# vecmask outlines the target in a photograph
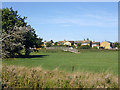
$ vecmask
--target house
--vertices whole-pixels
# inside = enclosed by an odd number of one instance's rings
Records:
[[[53,45],[55,45],[54,41],[52,44]]]
[[[64,45],[65,41],[58,41],[57,45]]]
[[[92,41],[88,40],[84,40],[81,44],[81,46],[83,46],[87,45],[91,47],[92,45]]]
[[[88,40],[83,40],[85,41],[75,41],[74,44],[77,48],[77,46],[80,42],[81,46],[83,46],[87,45],[91,47],[92,45],[92,41]]]
[[[74,45],[77,46],[77,44],[81,43],[80,44],[84,41],[76,41],[75,40]]]
[[[43,44],[44,47],[46,47],[46,43],[48,42],[44,41]]]
[[[51,41],[46,42],[48,41],[44,41],[42,46],[46,47],[48,43],[50,43],[53,45],[54,45],[54,41],[53,43],[51,43]]]
[[[72,44],[70,45],[74,45],[74,41],[68,41]]]
[[[92,48],[95,47],[97,47],[99,50],[100,44],[100,42],[94,42],[93,40],[92,44]]]
[[[105,49],[112,49],[113,44],[111,43],[113,42],[108,41],[104,41],[100,43],[100,47],[103,47]]]
[[[72,45],[71,42],[67,41],[65,41],[64,44],[65,45],[71,46]]]
[[[63,40],[65,41],[58,41],[57,45],[66,45],[70,46],[74,45],[74,41],[69,41]]]

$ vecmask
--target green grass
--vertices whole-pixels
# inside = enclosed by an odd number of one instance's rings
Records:
[[[57,69],[65,71],[72,72],[72,66],[74,66],[74,70],[75,72],[79,71],[78,72],[82,71],[87,72],[94,72],[98,73],[105,72],[109,72],[114,74],[118,74],[118,51],[104,51],[92,50],[94,51],[86,50],[81,50],[79,54],[72,53],[68,52],[56,51],[42,51],[38,53],[31,53],[31,55],[49,55],[47,56],[32,58],[17,58],[5,60],[3,60],[2,64],[15,65],[19,66],[34,67],[42,67],[44,69],[53,70],[57,68]]]

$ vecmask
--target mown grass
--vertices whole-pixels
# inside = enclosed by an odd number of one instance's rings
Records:
[[[2,87],[5,88],[118,88],[118,77],[117,75],[113,75],[108,72],[106,73],[99,73],[101,74],[95,73],[81,72],[77,72],[71,73],[60,71],[56,69],[57,70],[46,70],[42,69],[39,67],[34,68],[30,68],[14,66],[9,66],[3,65],[2,72]]]
[[[37,67],[41,67],[46,70],[54,70],[56,68],[62,71],[72,72],[72,67],[74,67],[74,72],[93,72],[100,73],[109,72],[116,75],[117,73],[118,75],[118,51],[99,50],[78,50],[81,52],[78,54],[68,52],[64,52],[60,50],[41,50],[40,52],[36,53],[37,52],[32,52],[31,55],[40,55],[39,57],[29,58],[12,58],[7,60],[3,60],[3,64],[12,65],[21,66],[30,67],[28,68]]]

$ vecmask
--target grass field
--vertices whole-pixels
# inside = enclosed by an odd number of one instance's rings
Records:
[[[84,50],[80,50],[80,53],[78,54],[67,52],[65,52],[53,50],[54,51],[41,51],[37,53],[31,53],[31,55],[36,55],[36,56],[29,58],[12,58],[8,60],[3,60],[2,64],[13,65],[21,66],[32,67],[40,67],[44,69],[51,70],[53,70],[57,68],[59,70],[65,71],[72,72],[72,68],[74,65],[74,70],[75,72],[79,71],[78,72],[82,71],[87,72],[94,72],[98,73],[105,72],[109,72],[114,74],[118,74],[118,51],[100,51],[96,50],[94,51]]]

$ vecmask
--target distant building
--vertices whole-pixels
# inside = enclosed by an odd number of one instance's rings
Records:
[[[80,42],[80,44],[84,41],[74,41],[74,45],[77,46],[77,44],[79,44]]]
[[[54,41],[52,44],[53,45],[55,45]]]
[[[53,45],[54,45],[54,41],[53,43],[50,41],[46,42],[48,41],[44,41],[42,46],[46,47],[47,44],[50,43]]]
[[[71,42],[67,41],[65,41],[64,44],[65,45],[71,46],[72,45]]]
[[[100,43],[100,47],[103,47],[105,49],[112,49],[113,47],[113,46],[112,42],[108,41],[104,41]]]
[[[72,44],[70,45],[74,45],[74,41],[68,41]]]
[[[44,47],[46,47],[46,43],[48,42],[44,41],[43,44]]]
[[[91,47],[92,45],[92,41],[88,40],[83,40],[85,41],[75,41],[74,44],[76,47],[78,44],[82,44],[80,45],[83,46],[87,45]]]
[[[100,44],[100,42],[92,42],[92,48],[95,47],[97,47],[99,50]]]
[[[88,45],[88,46],[92,47],[92,41],[88,40],[86,40],[82,42],[81,45],[82,46]]]
[[[58,41],[57,45],[64,45],[65,41]]]

